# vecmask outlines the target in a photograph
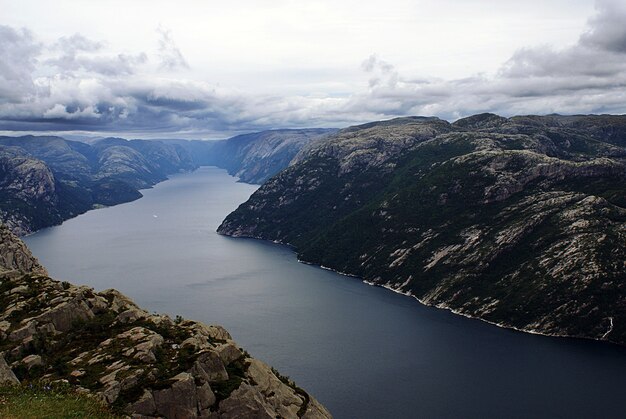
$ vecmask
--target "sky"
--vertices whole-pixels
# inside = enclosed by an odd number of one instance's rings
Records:
[[[480,112],[492,112],[505,116],[524,114],[626,113],[626,0],[344,0],[249,0],[222,2],[207,0],[149,1],[85,0],[0,0],[0,134],[51,133],[72,136],[100,136],[117,135],[136,138],[223,138],[239,133],[279,128],[338,127],[408,115],[436,116],[450,121]]]

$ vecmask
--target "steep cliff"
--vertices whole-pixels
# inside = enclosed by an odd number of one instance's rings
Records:
[[[219,326],[210,326],[192,321],[149,313],[115,290],[100,292],[51,279],[24,245],[5,226],[0,225],[0,382],[44,383],[67,382],[79,391],[94,394],[115,411],[139,418],[165,417],[170,418],[331,418],[330,414],[312,396],[263,362],[253,358],[235,343],[226,330]]]
[[[252,197],[224,220],[218,231],[222,234],[270,239],[293,245],[302,260],[335,269],[415,297],[426,303],[505,326],[539,333],[600,339],[626,345],[626,153],[623,127],[626,117],[613,116],[541,117],[530,116],[509,118],[484,113],[451,124],[434,118],[404,118],[349,128],[303,150],[289,167],[261,187]]]
[[[272,130],[236,136],[226,140],[212,141],[176,141],[175,144],[179,145],[189,151],[198,165],[213,165],[227,170],[231,175],[239,177],[242,182],[261,184],[287,166],[298,152],[307,145],[315,142],[337,130],[331,129],[295,129],[291,130]]]

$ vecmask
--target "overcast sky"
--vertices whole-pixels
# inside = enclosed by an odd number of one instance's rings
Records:
[[[147,1],[0,0],[0,131],[71,133],[81,135],[118,135],[134,137],[222,138],[236,133],[275,128],[314,127],[341,127],[356,123],[407,115],[434,115],[448,120],[487,111],[507,116],[517,114],[625,113],[626,105],[626,0],[348,0],[290,1],[266,0],[218,2],[205,0]]]

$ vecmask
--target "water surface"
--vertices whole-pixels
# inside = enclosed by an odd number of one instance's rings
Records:
[[[221,323],[248,352],[272,365],[319,399],[338,418],[513,418],[546,417],[555,418],[626,417],[626,349],[590,341],[542,337],[510,331],[419,304],[416,300],[299,262],[287,247],[250,239],[233,239],[217,235],[214,231],[225,216],[248,198],[256,187],[240,183],[220,169],[203,168],[193,173],[177,175],[147,191],[139,201],[90,212],[27,237],[25,241],[54,277],[101,289],[117,288],[151,311],[180,315],[208,323]]]

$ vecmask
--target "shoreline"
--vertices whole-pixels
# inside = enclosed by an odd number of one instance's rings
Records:
[[[525,329],[503,323],[498,323],[476,316],[471,315],[443,304],[429,304],[412,294],[393,287],[387,284],[379,284],[366,280],[361,277],[346,272],[342,272],[326,266],[317,264],[300,259],[293,245],[274,240],[266,239],[261,237],[244,235],[236,236],[217,232],[217,234],[235,239],[242,238],[265,241],[287,247],[293,252],[296,258],[297,262],[333,272],[350,279],[355,279],[366,285],[382,288],[404,296],[414,299],[424,307],[432,308],[442,310],[470,319],[480,321],[499,328],[506,330],[533,335],[555,338],[580,339],[579,340],[596,342],[609,345],[620,348],[626,348],[621,344],[604,338],[609,335],[613,328],[613,318],[609,316],[610,327],[606,333],[600,339],[591,337],[579,336],[574,336],[565,334],[549,333],[534,329]]]
[[[144,196],[143,191],[152,189],[156,186],[170,180],[172,176],[183,174],[192,173],[203,167],[215,167],[222,170],[227,170],[216,166],[200,166],[192,170],[188,170],[167,174],[166,178],[148,186],[137,190],[142,195],[134,199],[116,203],[112,205],[108,205],[96,204],[91,208],[83,212],[75,214],[68,218],[63,219],[60,223],[46,226],[22,235],[17,235],[21,239],[25,238],[49,228],[60,226],[67,221],[88,213],[92,211],[109,208],[133,202],[142,199]]]

